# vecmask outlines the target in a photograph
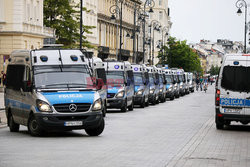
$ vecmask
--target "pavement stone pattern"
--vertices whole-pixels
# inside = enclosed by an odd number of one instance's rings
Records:
[[[4,103],[4,96],[3,92],[0,92],[0,128],[3,127],[5,127],[7,122],[7,121],[4,108],[5,108]]]
[[[122,113],[115,111],[108,113],[105,119],[106,123],[106,127],[103,134],[98,137],[90,137],[82,130],[67,132],[51,133],[44,137],[31,137],[28,133],[26,127],[22,126],[20,133],[10,133],[8,128],[0,128],[0,167],[17,167],[21,166],[30,167],[58,166],[65,167],[71,166],[120,167],[156,167],[175,166],[194,167],[199,166],[203,167],[226,166],[250,166],[250,127],[248,126],[240,126],[236,123],[224,130],[216,130],[214,120],[214,87],[210,86],[207,93],[203,92],[196,92],[178,99],[142,109],[138,108],[130,112]]]

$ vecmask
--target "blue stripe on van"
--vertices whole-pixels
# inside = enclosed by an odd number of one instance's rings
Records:
[[[225,106],[238,106],[242,107],[247,106],[245,107],[250,107],[250,100],[244,99],[228,98],[221,98],[220,101],[220,105]]]

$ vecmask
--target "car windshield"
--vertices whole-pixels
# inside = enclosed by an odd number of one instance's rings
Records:
[[[250,67],[236,66],[225,66],[223,69],[221,86],[225,89],[227,90],[243,92],[250,92]]]
[[[107,80],[107,84],[109,85],[113,84],[111,85],[116,84],[124,84],[124,72],[122,71],[106,71]]]
[[[44,89],[53,88],[93,88],[93,83],[87,65],[77,66],[60,66],[56,65],[58,66],[35,66],[34,69],[34,76],[35,84],[36,88]]]
[[[152,73],[149,73],[149,82],[150,84],[154,84],[154,78]]]
[[[166,75],[167,84],[168,83],[172,83],[173,81],[172,76],[170,75]]]
[[[135,84],[139,85],[143,84],[143,73],[134,73],[134,78]]]

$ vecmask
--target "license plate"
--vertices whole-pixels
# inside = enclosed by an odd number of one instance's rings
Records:
[[[231,109],[227,108],[229,109],[224,109],[224,113],[240,113],[241,111],[241,109]]]
[[[83,122],[81,121],[72,121],[68,122],[66,122],[65,121],[64,126],[82,126],[83,124]]]

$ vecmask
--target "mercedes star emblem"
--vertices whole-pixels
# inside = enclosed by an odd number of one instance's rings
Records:
[[[74,104],[70,104],[69,107],[70,111],[74,112],[77,111],[77,106]]]

